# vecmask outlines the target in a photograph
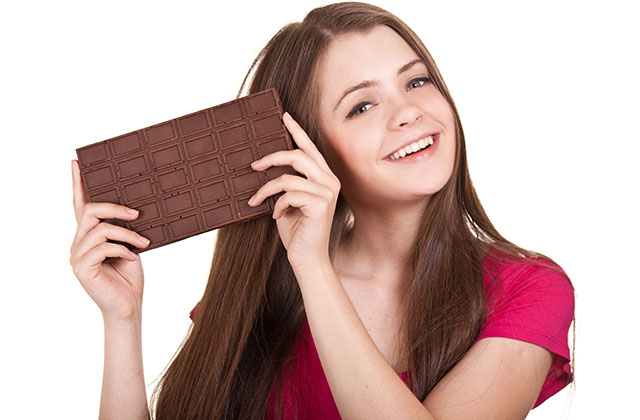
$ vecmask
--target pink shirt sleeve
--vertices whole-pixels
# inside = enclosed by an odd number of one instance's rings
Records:
[[[193,318],[199,304],[199,301],[190,312],[189,315],[189,316],[193,322]]]
[[[532,343],[545,348],[553,354],[552,364],[533,409],[570,383],[572,379],[568,341],[568,332],[574,317],[574,290],[569,280],[550,268],[530,265],[513,266],[511,270],[503,268],[502,283],[495,286],[492,293],[487,300],[488,306],[488,316],[476,340],[488,337],[506,337]]]

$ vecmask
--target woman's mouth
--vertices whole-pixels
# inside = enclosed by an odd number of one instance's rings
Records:
[[[388,157],[383,160],[394,162],[415,162],[426,158],[434,154],[437,148],[440,133],[435,134],[427,137],[402,148],[397,151]]]

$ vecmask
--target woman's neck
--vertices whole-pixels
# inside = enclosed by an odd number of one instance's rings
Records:
[[[403,282],[407,280],[411,263],[412,248],[417,234],[424,205],[411,207],[407,206],[398,211],[375,212],[370,208],[363,210],[354,210],[355,220],[354,227],[338,246],[333,259],[334,268],[338,274],[368,281],[373,285],[394,291],[398,291]]]

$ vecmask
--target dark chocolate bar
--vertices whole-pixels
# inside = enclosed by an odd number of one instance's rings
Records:
[[[125,244],[128,248],[137,253],[171,243],[236,222],[256,218],[273,212],[275,202],[284,192],[271,196],[259,206],[251,207],[246,202],[263,184],[285,173],[298,174],[291,166],[271,167],[265,171],[253,171],[250,163],[274,151],[294,149],[289,133],[282,123],[283,109],[276,90],[273,88],[83,147],[76,150],[87,199],[92,202],[111,202],[139,210],[139,217],[132,222],[116,219],[104,220],[131,230],[151,240],[149,247],[142,249]]]

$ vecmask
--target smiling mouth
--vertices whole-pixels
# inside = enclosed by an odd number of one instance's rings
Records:
[[[404,146],[385,158],[384,160],[392,161],[399,160],[411,155],[418,154],[427,150],[430,149],[439,137],[439,133],[436,133],[425,137],[408,145]]]

